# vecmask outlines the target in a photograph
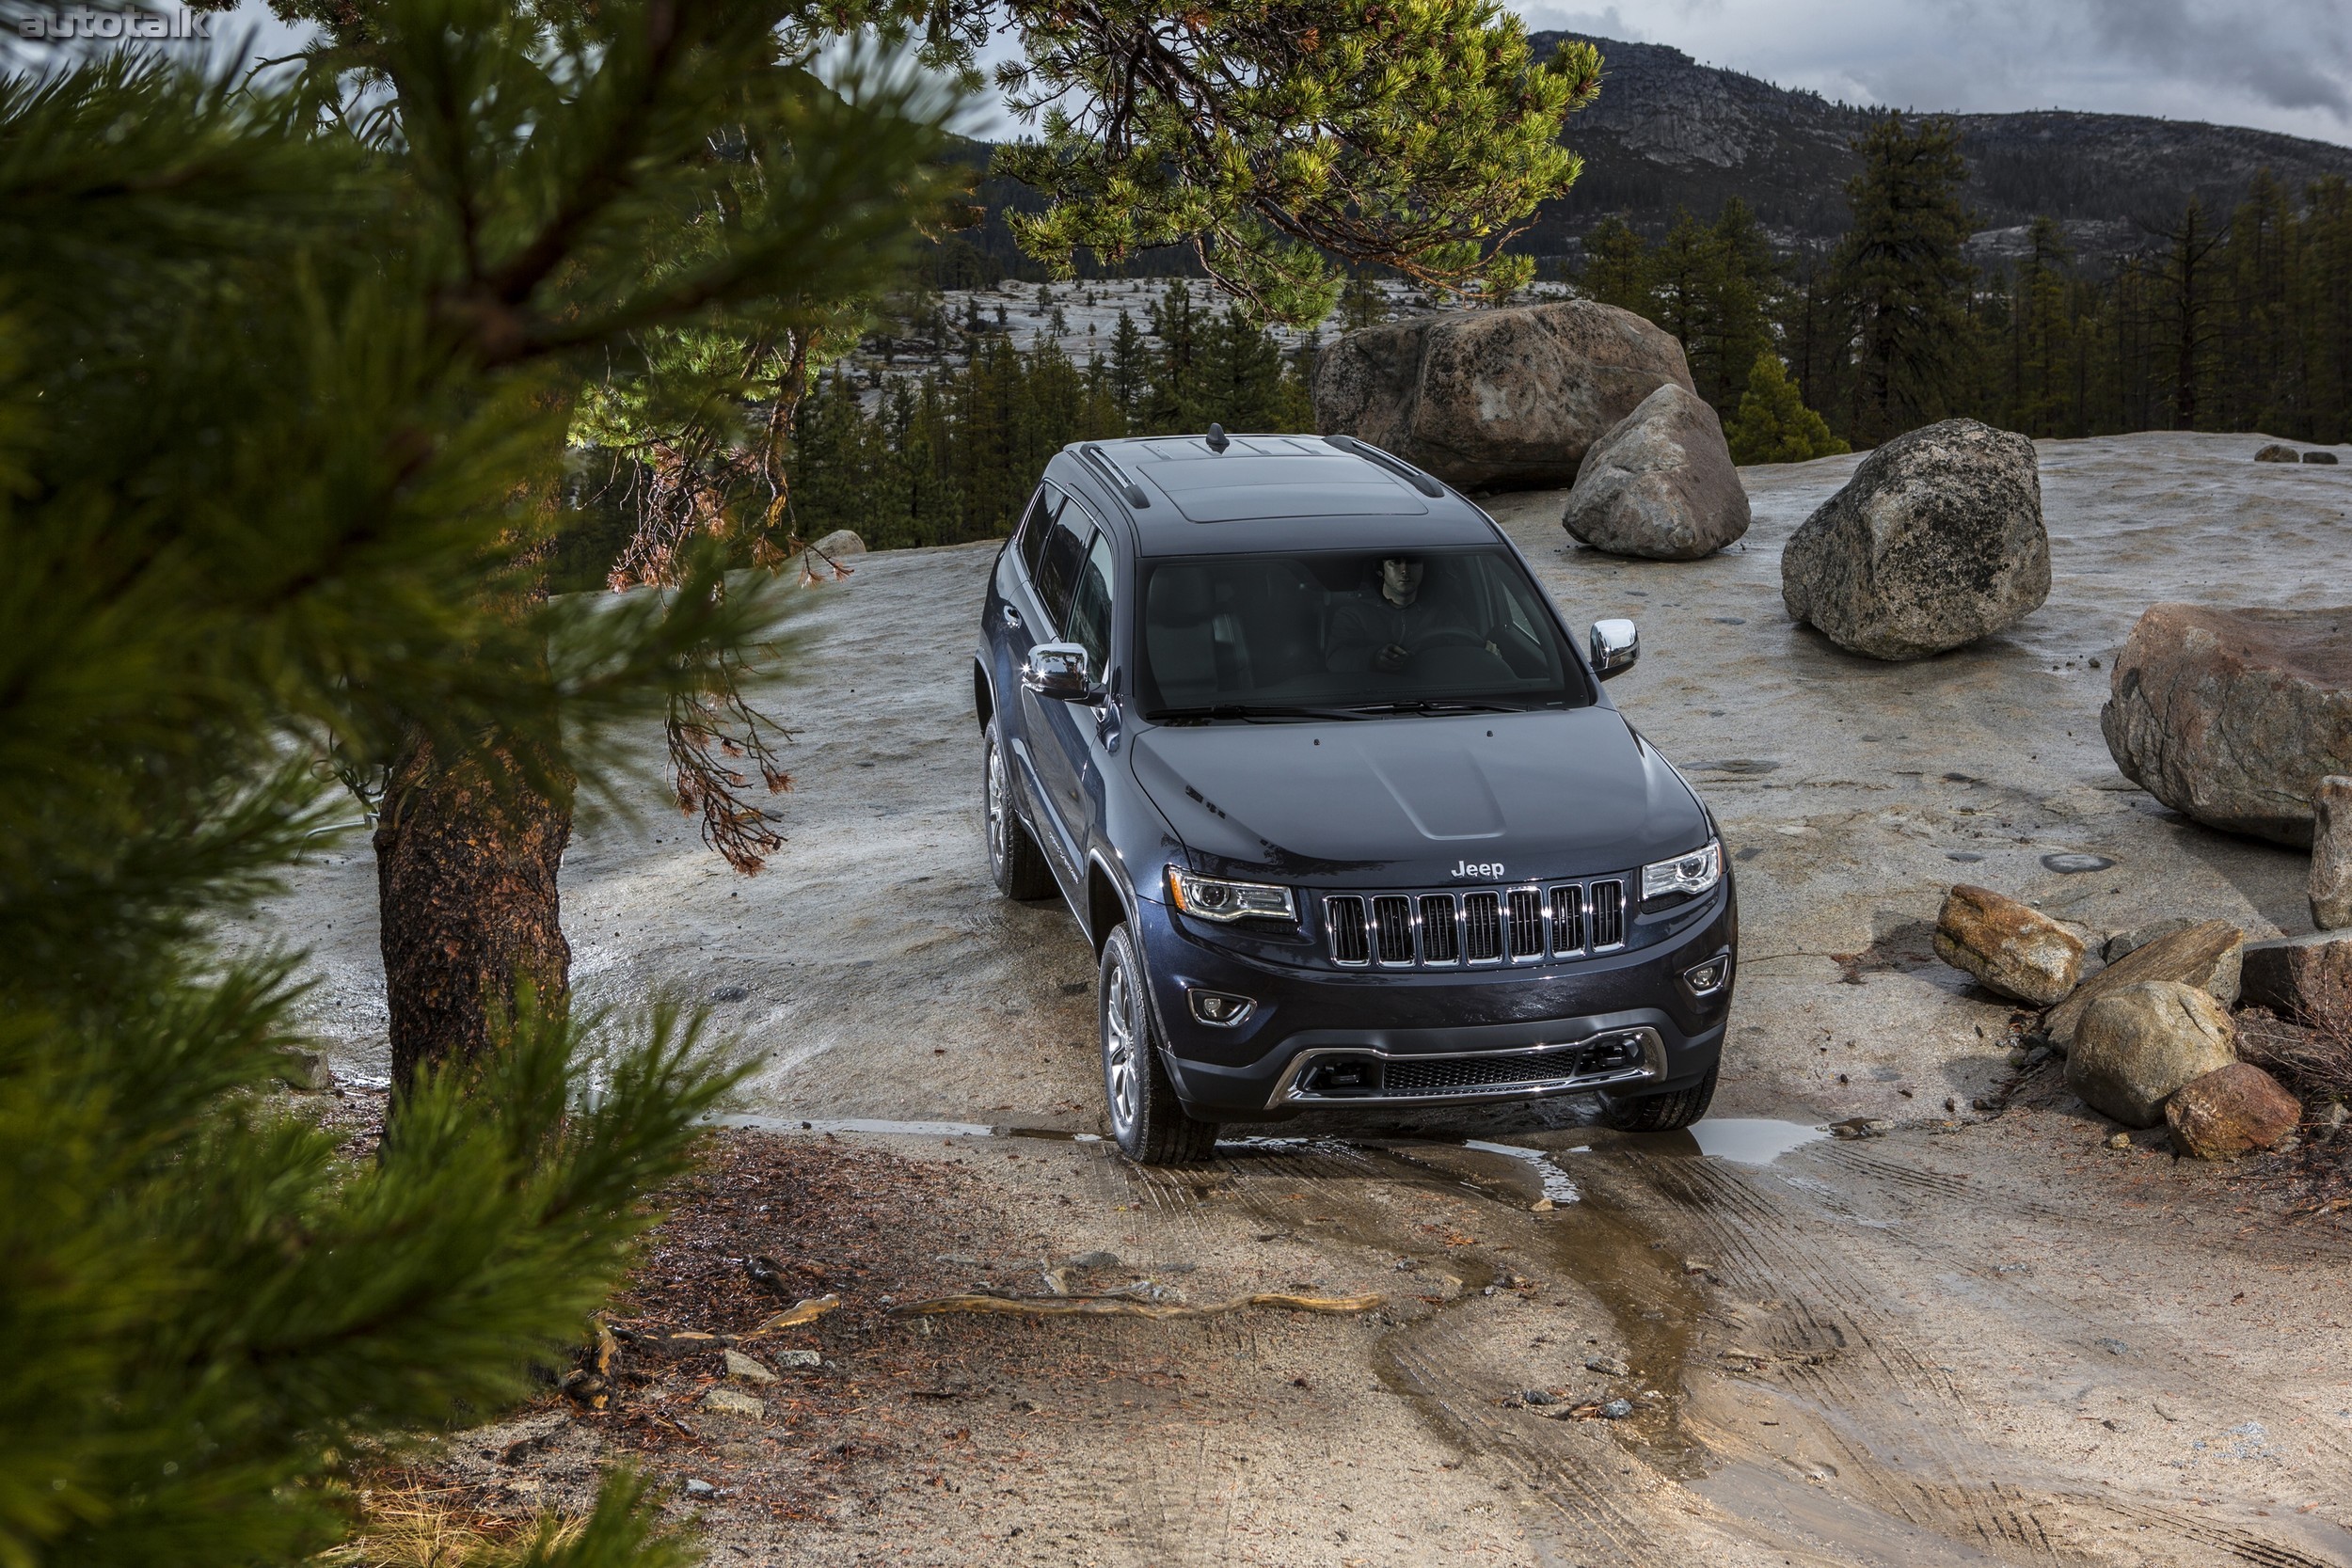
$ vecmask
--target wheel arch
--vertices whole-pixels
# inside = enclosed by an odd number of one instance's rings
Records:
[[[978,726],[984,732],[993,721],[995,709],[993,688],[984,661],[976,657],[972,662],[975,709]]]
[[[1132,905],[1122,882],[1116,875],[1099,849],[1089,857],[1086,883],[1086,926],[1094,956],[1100,959],[1111,930],[1118,925],[1130,922]]]

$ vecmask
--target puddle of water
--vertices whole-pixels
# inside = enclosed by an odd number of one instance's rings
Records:
[[[1465,1140],[1462,1147],[1516,1159],[1527,1164],[1537,1174],[1543,1196],[1557,1207],[1579,1202],[1581,1195],[1577,1185],[1545,1150],[1472,1139]]]
[[[1765,1165],[1796,1148],[1830,1136],[1823,1129],[1776,1119],[1724,1117],[1702,1119],[1688,1129],[1702,1155],[1745,1164]]]

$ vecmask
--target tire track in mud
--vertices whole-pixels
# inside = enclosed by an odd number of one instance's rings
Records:
[[[1743,1172],[1687,1159],[1659,1160],[1634,1155],[1628,1169],[1684,1215],[1723,1257],[1718,1268],[1726,1281],[1786,1302],[1790,1322],[1772,1330],[1784,1389],[1804,1396],[1856,1468],[1839,1483],[1867,1490],[1896,1516],[1949,1537],[1956,1527],[1973,1544],[2012,1560],[2055,1562],[2092,1547],[2055,1517],[2066,1504],[2122,1512],[2179,1542],[2228,1550],[2242,1560],[2286,1568],[2324,1563],[2250,1530],[2228,1530],[2154,1505],[2120,1504],[2113,1492],[2028,1494],[1971,1457],[2002,1452],[1986,1412],[1975,1408],[1942,1367],[1915,1348],[1898,1315],[1878,1305],[1918,1284],[1917,1273],[1858,1257],[1857,1237],[1927,1261],[1962,1268],[1987,1284],[1992,1300],[1978,1309],[2028,1323],[2044,1338],[2091,1349],[2081,1312],[1989,1269],[1979,1258],[1930,1243],[1911,1226],[1875,1223],[1842,1188],[1796,1171]],[[1998,1197],[2007,1211],[2079,1224],[2081,1217],[1987,1188],[1988,1184],[1839,1151],[1821,1157],[1851,1178],[1901,1190],[1930,1190],[1980,1203]],[[1887,1458],[1925,1448],[1938,1477],[1898,1473]],[[2221,1396],[2217,1384],[2176,1354],[2181,1378]],[[1768,1194],[1767,1184],[1813,1211],[1814,1225]]]

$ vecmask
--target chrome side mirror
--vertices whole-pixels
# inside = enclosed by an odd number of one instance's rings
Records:
[[[1087,649],[1073,642],[1041,643],[1032,648],[1021,677],[1025,688],[1041,697],[1067,702],[1090,702],[1095,694],[1089,673]]]
[[[1593,623],[1589,636],[1589,657],[1596,675],[1605,681],[1633,667],[1640,656],[1639,635],[1635,623],[1627,619],[1604,619]]]

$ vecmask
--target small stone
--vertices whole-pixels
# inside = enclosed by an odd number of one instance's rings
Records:
[[[1629,1401],[1621,1398],[1608,1401],[1601,1406],[1600,1413],[1605,1419],[1615,1420],[1625,1419],[1632,1415],[1634,1407]]]
[[[1835,1138],[1853,1140],[1883,1137],[1893,1130],[1895,1123],[1885,1118],[1856,1117],[1829,1124],[1828,1130]]]
[[[2352,929],[2352,777],[2332,775],[2321,778],[2313,792],[2314,817],[2312,859],[2309,876],[2309,900],[2314,927],[2322,930]]]
[[[796,1349],[778,1351],[772,1355],[777,1368],[791,1370],[809,1370],[818,1368],[821,1364],[821,1354],[814,1350]]]
[[[1105,1250],[1096,1250],[1078,1255],[1070,1259],[1066,1266],[1071,1269],[1082,1271],[1118,1269],[1121,1260],[1118,1255]]]
[[[2334,452],[2322,451],[2306,451],[2301,453],[2300,462],[2308,465],[2339,466],[2339,458]]]
[[[2254,455],[2253,461],[2260,463],[2298,463],[2302,458],[2296,449],[2279,443],[2270,443],[2260,448]]]
[[[2121,1356],[2128,1354],[2129,1348],[2125,1342],[2114,1338],[2103,1337],[2093,1340],[2099,1347],[2107,1351],[2110,1354]]]
[[[1586,1370],[1610,1377],[1624,1377],[1629,1375],[1629,1367],[1623,1359],[1603,1355],[1596,1355],[1587,1358],[1584,1364]]]
[[[2129,1132],[2119,1132],[2106,1139],[2106,1147],[2115,1149],[2127,1149],[2132,1147],[2132,1140]]]
[[[274,1066],[277,1077],[289,1087],[304,1092],[319,1092],[333,1088],[334,1079],[324,1052],[297,1046],[279,1047]]]
[[[2084,944],[2058,923],[2019,902],[1984,888],[1958,883],[1950,889],[1940,911],[1933,936],[1934,950],[1946,962],[1971,974],[1998,994],[2044,1007],[2060,1001],[2074,990],[2080,972]]]
[[[1520,1400],[1526,1405],[1542,1407],[1554,1405],[1560,1402],[1558,1397],[1546,1390],[1538,1388],[1529,1388],[1521,1391]]]
[[[713,1003],[722,1004],[739,1002],[746,999],[750,993],[747,989],[739,985],[721,986],[710,993],[710,999]]]
[[[763,1401],[740,1390],[722,1385],[713,1387],[705,1394],[701,1402],[703,1408],[714,1413],[757,1419],[765,1418],[766,1408]]]
[[[2301,1103],[2266,1072],[2249,1063],[2234,1062],[2185,1085],[2165,1102],[2166,1119],[2182,1148],[2196,1157],[2210,1160],[2233,1158],[2249,1151],[2275,1148],[2293,1133],[2301,1117]]]
[[[686,1495],[692,1497],[708,1497],[716,1496],[719,1489],[711,1483],[703,1480],[691,1478],[684,1482],[683,1490]]]
[[[2164,1101],[2183,1085],[2234,1061],[2234,1025],[2221,1005],[2203,990],[2177,982],[2158,981],[2131,985],[2097,998],[2083,1016],[2066,1069],[2067,1085],[2094,1108],[2133,1128],[2153,1127],[2164,1118]]]
[[[773,1384],[778,1381],[776,1374],[754,1358],[733,1349],[723,1351],[725,1374],[729,1379],[758,1385]]]

